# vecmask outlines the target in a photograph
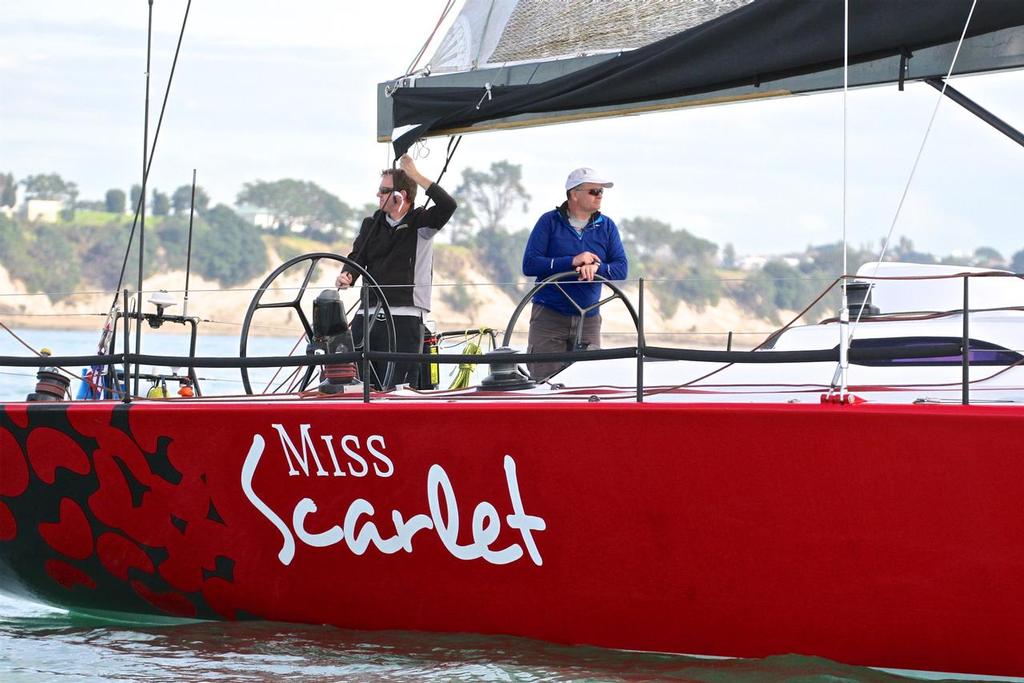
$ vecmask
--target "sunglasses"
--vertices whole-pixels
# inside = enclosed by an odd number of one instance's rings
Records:
[[[575,191],[585,192],[591,195],[591,196],[600,197],[604,194],[604,188],[592,188],[594,189],[585,190],[579,189]]]
[[[395,188],[391,187],[386,187],[382,186],[378,188],[377,194],[382,195],[389,194],[395,191]]]

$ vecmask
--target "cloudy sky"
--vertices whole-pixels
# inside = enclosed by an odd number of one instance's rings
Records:
[[[390,162],[389,147],[375,142],[375,83],[402,74],[443,9],[443,0],[374,3],[316,0],[288,3],[265,0],[221,0],[193,3],[149,184],[167,193],[190,181],[192,167],[215,201],[231,204],[244,182],[289,177],[315,181],[354,206],[373,201],[379,169]],[[842,228],[842,96],[821,95],[465,137],[444,184],[454,187],[463,168],[483,168],[502,158],[521,165],[533,203],[512,227],[531,227],[536,215],[560,202],[565,174],[580,164],[596,167],[618,183],[605,199],[605,211],[615,219],[651,215],[723,245],[731,241],[739,253],[776,253],[839,240]],[[78,183],[84,199],[100,199],[111,186],[126,189],[140,180],[147,6],[146,0],[36,0],[30,3],[5,3],[0,31],[0,170],[19,177],[52,171]],[[992,245],[1007,256],[1024,248],[1024,196],[1019,182],[1024,150],[947,100],[942,104],[896,229],[921,249],[944,254]],[[853,245],[875,244],[889,229],[938,93],[925,85],[913,85],[901,94],[895,86],[852,92],[849,98],[848,234]],[[958,79],[955,86],[1018,128],[1024,128],[1024,72]],[[151,94],[152,136],[185,6],[185,0],[155,0]],[[434,177],[442,166],[445,140],[436,140],[418,164]]]

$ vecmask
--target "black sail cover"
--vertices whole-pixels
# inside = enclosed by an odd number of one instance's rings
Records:
[[[399,87],[393,94],[394,127],[416,126],[393,141],[396,155],[402,155],[415,141],[433,131],[446,130],[515,115],[576,110],[686,96],[832,69],[843,65],[844,0],[756,0],[750,4],[698,26],[594,65],[539,84],[492,87],[489,100],[480,87]],[[865,62],[959,40],[971,9],[972,0],[849,0],[849,63]],[[978,0],[968,27],[967,37],[1024,25],[1024,0]]]

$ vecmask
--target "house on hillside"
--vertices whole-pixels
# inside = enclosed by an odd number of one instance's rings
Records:
[[[275,218],[269,209],[254,206],[246,204],[240,204],[235,207],[235,212],[244,219],[257,227],[268,230],[276,228]]]
[[[44,223],[54,223],[58,222],[58,218],[61,211],[64,207],[64,202],[61,200],[37,199],[32,198],[25,201],[20,208],[20,217],[25,220]]]

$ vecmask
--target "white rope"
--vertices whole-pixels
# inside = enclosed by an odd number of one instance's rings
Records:
[[[433,29],[409,65],[406,70],[405,77],[415,73],[416,68],[436,34],[438,30],[455,4],[454,0],[448,0],[440,16]]]
[[[842,274],[846,274],[848,267],[847,214],[847,149],[847,120],[849,53],[849,0],[844,0],[844,13],[843,98],[842,168],[843,185],[842,194],[842,230],[843,250]],[[831,393],[838,381],[839,394],[842,399],[847,394],[849,361],[848,355],[851,339],[849,335],[849,313],[846,281],[844,278],[841,290],[840,325],[840,336],[839,345],[840,353],[839,364],[833,378]]]
[[[847,226],[847,189],[848,167],[848,129],[847,125],[848,117],[847,99],[848,95],[849,42],[849,0],[844,1],[844,45],[843,68],[843,123],[842,146],[842,223],[843,257],[842,271],[845,275],[848,269]]]
[[[899,217],[927,141],[938,110],[944,98],[948,80],[952,74],[978,0],[973,1],[952,59],[941,89],[938,95],[923,137],[906,183],[897,206],[896,211],[882,248],[881,252],[872,272],[872,277],[876,276],[879,267],[887,252]],[[867,301],[867,295],[865,295],[853,324],[854,328],[860,320]],[[868,295],[874,286],[873,281],[868,287]],[[853,337],[854,329],[851,329],[851,341]]]

